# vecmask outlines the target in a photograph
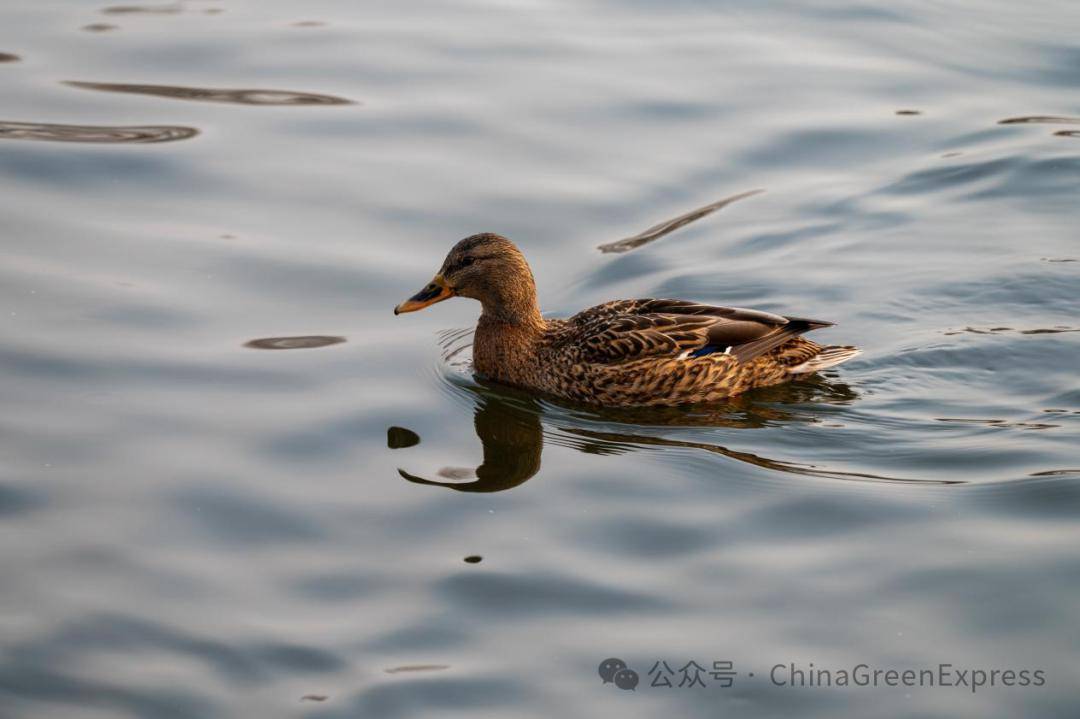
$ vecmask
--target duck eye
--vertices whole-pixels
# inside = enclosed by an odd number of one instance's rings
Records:
[[[461,267],[467,267],[474,263],[475,258],[471,256],[465,256],[460,262]]]

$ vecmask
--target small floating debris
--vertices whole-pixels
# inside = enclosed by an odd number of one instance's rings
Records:
[[[147,84],[107,83],[76,81],[65,81],[66,85],[79,88],[92,90],[146,95],[196,101],[229,103],[251,105],[277,106],[320,105],[346,105],[355,104],[353,101],[335,96],[298,91],[251,89],[220,89]]]
[[[387,429],[387,444],[389,449],[399,449],[406,448],[418,445],[421,440],[418,434],[404,427],[392,426]]]
[[[622,253],[652,242],[691,223],[723,208],[739,200],[764,192],[764,189],[755,189],[731,196],[658,224],[634,236],[598,246],[599,250],[604,253]]]
[[[82,30],[90,32],[106,32],[118,29],[117,25],[105,23],[92,23],[82,27]]]
[[[10,53],[0,52],[0,63],[11,62],[17,62],[21,60],[20,56]]]
[[[1011,124],[1080,124],[1080,118],[1060,116],[1021,116],[1000,120],[998,124],[1006,125]]]
[[[172,4],[168,5],[123,5],[111,6],[104,8],[101,12],[105,14],[115,15],[128,14],[178,14],[183,11],[183,7],[178,4]]]
[[[192,138],[200,132],[196,128],[180,126],[107,126],[73,125],[0,121],[0,139],[109,144],[119,144],[132,143],[136,144],[168,142]]]
[[[344,343],[347,339],[339,336],[298,336],[296,337],[279,337],[254,339],[244,343],[245,347],[256,349],[273,350],[308,349]]]
[[[477,564],[482,561],[482,557],[479,555],[469,555],[464,558],[464,562],[471,564]]]
[[[895,114],[899,116],[915,116],[923,114],[921,111],[909,109],[902,109],[900,110],[896,110]]]
[[[302,702],[308,701],[315,702],[324,702],[329,698],[328,695],[314,694],[307,694],[302,696],[300,700]]]
[[[384,671],[389,674],[393,674],[411,672],[438,671],[444,670],[450,668],[449,665],[441,664],[419,664],[415,665],[404,665],[385,669]]]

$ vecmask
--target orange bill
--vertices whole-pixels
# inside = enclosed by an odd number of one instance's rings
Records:
[[[417,293],[397,306],[394,311],[395,315],[403,313],[417,311],[454,296],[454,292],[441,275],[436,275],[430,283]]]

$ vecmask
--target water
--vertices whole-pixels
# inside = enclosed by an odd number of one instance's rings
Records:
[[[1073,4],[803,3],[465,3],[192,2],[114,5],[45,0],[0,8],[0,158],[3,261],[0,265],[0,534],[0,717],[704,716],[1075,716],[1079,637],[1080,331],[1079,13]],[[835,320],[817,339],[863,346],[866,354],[833,372],[696,411],[595,412],[478,384],[469,375],[467,342],[478,308],[463,299],[395,319],[391,308],[430,278],[454,240],[487,229],[515,238],[534,266],[545,311],[558,316],[613,297],[674,296]],[[769,679],[771,666],[1043,669],[1043,687],[777,687]],[[733,686],[653,688],[648,671],[658,659],[679,667],[732,660]],[[751,189],[763,190],[622,254],[596,249]],[[596,669],[606,657],[620,657],[641,676],[634,692],[603,684]]]

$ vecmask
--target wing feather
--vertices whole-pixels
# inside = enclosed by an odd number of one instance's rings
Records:
[[[673,299],[636,299],[612,302],[585,310],[569,319],[567,341],[572,339],[582,347],[585,361],[610,364],[651,357],[690,357],[714,351],[728,353],[741,363],[745,363],[782,345],[798,335],[832,323],[782,316],[756,310],[715,306]]]

